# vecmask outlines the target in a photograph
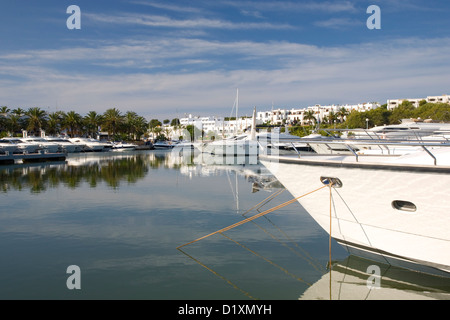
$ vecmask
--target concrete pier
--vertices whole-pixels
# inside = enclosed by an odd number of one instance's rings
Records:
[[[34,163],[38,162],[61,161],[65,161],[66,157],[66,153],[47,153],[42,151],[37,153],[19,154],[0,154],[0,165],[10,165],[18,163]]]

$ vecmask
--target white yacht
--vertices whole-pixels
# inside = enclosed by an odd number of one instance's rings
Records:
[[[45,152],[54,153],[62,152],[62,149],[59,144],[52,142],[46,140],[46,139],[39,137],[27,137],[25,138],[21,138],[22,141],[30,143],[35,143],[39,145],[41,150],[44,150]]]
[[[70,153],[75,153],[83,151],[84,145],[78,144],[73,143],[67,139],[59,137],[46,137],[45,139],[50,142],[52,142],[58,144],[65,152]]]
[[[18,147],[14,144],[12,144],[3,140],[4,139],[0,139],[0,154],[6,154],[4,153],[12,154],[16,153],[21,152]]]
[[[153,148],[159,150],[168,150],[173,149],[176,145],[177,144],[171,141],[155,141],[157,142],[153,143]]]
[[[96,139],[90,138],[86,138],[79,137],[75,138],[71,138],[68,140],[75,144],[84,146],[82,151],[89,152],[99,152],[108,151],[112,149],[112,144],[102,142]]]
[[[112,151],[131,151],[136,149],[137,145],[129,143],[119,142],[113,142],[112,145]]]
[[[39,151],[41,149],[39,144],[36,143],[23,141],[22,138],[6,137],[0,140],[3,143],[13,145],[18,148],[20,154],[21,153],[35,153]]]
[[[310,154],[293,157],[260,155],[260,160],[310,214],[324,230],[352,253],[372,258],[376,257],[383,261],[427,272],[450,274],[450,234],[447,229],[450,225],[448,187],[450,183],[450,143],[427,142],[395,141],[397,147],[401,144],[406,147],[420,147],[415,151],[407,154],[375,155],[359,155],[356,151],[351,154]],[[323,144],[330,143],[324,139]]]

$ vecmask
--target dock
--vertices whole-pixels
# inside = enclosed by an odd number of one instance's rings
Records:
[[[42,151],[35,153],[29,153],[11,154],[7,153],[3,154],[0,154],[0,165],[10,165],[18,163],[36,163],[40,162],[61,161],[66,161],[66,153],[49,153]]]

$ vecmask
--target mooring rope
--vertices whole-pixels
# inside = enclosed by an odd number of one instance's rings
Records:
[[[199,238],[177,247],[176,249],[179,249],[183,247],[194,243],[209,237],[213,235],[227,231],[239,226],[256,219],[260,217],[270,213],[286,206],[295,202],[299,199],[320,190],[324,188],[328,187],[328,185],[325,185],[321,187],[312,191],[306,193],[298,197],[292,199],[284,203],[267,210],[248,218],[236,223],[224,228]]]

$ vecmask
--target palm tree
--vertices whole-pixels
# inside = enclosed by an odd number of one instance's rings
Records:
[[[328,122],[330,125],[334,123],[336,121],[337,117],[336,113],[335,113],[332,111],[330,111],[328,117]]]
[[[95,111],[90,111],[83,119],[85,126],[87,130],[87,134],[93,137],[95,133],[98,132],[100,126],[103,120],[103,116]]]
[[[349,116],[349,112],[343,107],[341,107],[337,113],[336,115],[339,117],[340,117],[340,121],[341,123],[345,120],[342,119],[347,116],[348,114]]]
[[[25,113],[27,125],[27,130],[34,133],[34,135],[41,131],[43,126],[45,125],[47,120],[47,116],[46,112],[38,107],[33,107],[28,109]]]
[[[63,115],[63,127],[67,129],[71,138],[72,137],[74,136],[76,130],[81,128],[82,119],[80,115],[74,111],[70,111]]]
[[[314,124],[316,121],[316,117],[315,119],[314,112],[311,110],[309,110],[304,113],[303,119],[308,121],[311,126],[311,122],[312,120]]]
[[[136,138],[138,139],[147,132],[148,128],[148,124],[147,120],[143,117],[142,116],[138,116],[135,120],[135,128]]]
[[[6,122],[6,127],[10,133],[11,132],[14,135],[15,132],[20,132],[21,126],[22,128],[20,121],[20,117],[14,114],[10,114]]]
[[[58,111],[48,114],[48,120],[46,130],[50,135],[54,135],[60,133],[62,121],[63,121],[63,115],[64,115],[62,111]]]
[[[108,135],[112,135],[115,136],[117,131],[119,127],[123,122],[123,117],[118,109],[114,108],[109,108],[111,109],[106,110],[103,116],[104,118],[104,123],[105,127],[108,131]]]
[[[19,117],[23,117],[21,116],[25,115],[26,110],[25,112],[25,110],[20,108],[15,108],[17,109],[14,109],[10,112],[13,114],[17,115]]]
[[[1,107],[0,108],[0,114],[4,115],[2,116],[7,116],[10,111],[10,110],[7,106],[3,106]]]
[[[124,118],[124,127],[129,139],[131,136],[135,137],[136,135],[136,123],[138,116],[136,112],[132,111],[127,111]]]

